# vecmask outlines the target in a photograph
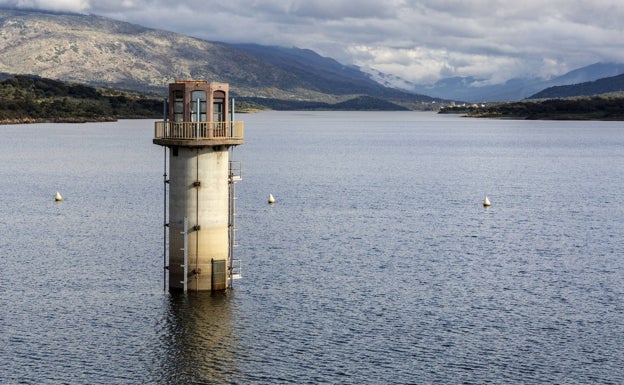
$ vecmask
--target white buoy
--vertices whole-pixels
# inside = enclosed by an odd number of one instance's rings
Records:
[[[54,199],[55,199],[56,202],[59,202],[63,200],[63,199],[59,192],[57,191]]]
[[[275,199],[272,194],[269,194],[268,202],[269,204],[273,204],[275,203]]]
[[[485,196],[485,198],[483,202],[483,206],[486,207],[492,206],[491,205],[491,203],[487,196]]]

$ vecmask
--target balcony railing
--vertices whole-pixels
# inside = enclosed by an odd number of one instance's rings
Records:
[[[244,133],[244,125],[242,121],[226,122],[194,122],[156,121],[155,126],[154,135],[155,139],[197,140],[224,139],[243,139]]]

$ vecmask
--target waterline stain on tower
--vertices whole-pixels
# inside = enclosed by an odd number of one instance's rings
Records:
[[[163,122],[155,122],[155,136],[153,142],[165,148],[164,249],[164,264],[168,272],[169,290],[190,290],[199,291],[224,290],[231,286],[232,280],[236,275],[233,255],[234,237],[234,182],[240,179],[240,165],[233,167],[230,157],[230,149],[243,143],[243,123],[233,121],[233,100],[229,100],[229,86],[225,83],[208,83],[204,81],[177,81],[169,85],[169,102],[165,104]]]

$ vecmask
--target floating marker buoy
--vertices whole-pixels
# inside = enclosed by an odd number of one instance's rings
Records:
[[[269,194],[268,203],[270,204],[274,204],[275,202],[275,200],[272,194]]]
[[[487,196],[486,196],[484,200],[483,205],[484,207],[488,207],[491,206],[491,203]]]
[[[56,202],[58,202],[62,201],[63,198],[62,197],[58,191],[57,191],[54,199],[55,199]]]

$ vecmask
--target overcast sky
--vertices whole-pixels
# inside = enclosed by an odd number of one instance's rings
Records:
[[[212,41],[243,42],[308,48],[346,64],[353,64],[399,76],[418,83],[431,83],[440,78],[452,76],[475,76],[496,83],[515,77],[532,76],[548,77],[600,61],[624,62],[624,1],[617,0],[382,0],[95,0],[0,0],[0,5],[22,8],[90,13],[151,27],[168,30]]]

